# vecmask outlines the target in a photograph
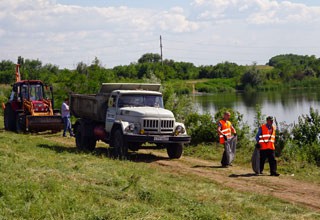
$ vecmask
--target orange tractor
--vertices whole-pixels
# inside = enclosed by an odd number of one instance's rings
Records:
[[[61,131],[63,127],[63,122],[59,110],[54,110],[54,103],[52,87],[45,86],[40,80],[21,80],[20,71],[19,69],[20,65],[16,64],[16,82],[12,86],[12,91],[9,100],[6,104],[2,103],[2,106],[4,110],[4,124],[5,130],[15,131],[19,133],[22,132],[39,132],[51,130],[54,133]]]

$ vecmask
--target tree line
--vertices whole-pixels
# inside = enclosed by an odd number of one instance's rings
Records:
[[[21,66],[22,79],[39,79],[52,84],[65,84],[67,91],[71,90],[75,92],[97,92],[101,82],[129,81],[132,80],[138,81],[154,76],[163,83],[174,80],[220,79],[232,79],[234,88],[240,90],[254,88],[260,88],[271,83],[280,83],[297,82],[320,77],[320,60],[314,56],[306,56],[290,54],[276,56],[271,58],[267,64],[263,66],[259,66],[254,63],[249,66],[239,65],[235,63],[227,62],[220,63],[216,65],[196,66],[192,63],[188,62],[180,62],[166,59],[162,61],[159,54],[148,53],[141,56],[138,60],[127,65],[116,66],[113,68],[104,68],[97,56],[89,66],[83,62],[79,62],[74,70],[64,69],[59,69],[58,65],[50,64],[44,64],[39,60],[25,59],[19,56],[17,61]],[[0,84],[12,84],[15,80],[14,75],[15,63],[8,60],[2,60],[0,63]]]
[[[13,84],[15,80],[15,65],[20,63],[20,70],[22,79],[38,79],[47,84],[53,85],[55,89],[55,94],[59,103],[67,94],[72,92],[79,93],[96,93],[99,89],[102,82],[157,82],[165,85],[164,96],[164,102],[176,99],[178,98],[170,98],[174,93],[178,95],[191,93],[193,88],[191,84],[185,83],[186,80],[195,80],[194,86],[197,91],[202,92],[216,92],[238,90],[256,90],[277,89],[286,86],[317,86],[320,81],[320,60],[314,56],[306,56],[290,54],[274,56],[270,59],[266,65],[261,66],[254,63],[249,66],[239,65],[235,63],[227,62],[220,63],[216,65],[196,66],[192,63],[186,62],[180,62],[166,59],[162,61],[160,54],[146,53],[141,56],[138,60],[127,65],[122,65],[111,68],[105,68],[97,57],[89,65],[79,61],[75,69],[60,69],[57,65],[51,64],[44,64],[39,60],[26,59],[19,56],[16,62],[8,60],[2,60],[0,63],[0,84]],[[169,105],[176,106],[173,102]]]

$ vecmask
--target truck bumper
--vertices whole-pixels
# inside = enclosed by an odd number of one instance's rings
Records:
[[[186,135],[175,136],[163,135],[165,136],[148,135],[144,135],[128,134],[124,134],[124,138],[125,138],[127,142],[141,143],[145,143],[145,142],[158,144],[175,143],[190,143],[191,139],[191,137]]]

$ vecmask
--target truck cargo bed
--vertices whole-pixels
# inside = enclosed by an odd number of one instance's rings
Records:
[[[106,113],[107,109],[108,98],[108,94],[100,94],[94,95],[96,94],[89,95],[75,94],[71,94],[70,103],[70,108],[71,114],[78,118],[90,119],[95,121],[104,122],[105,120]]]

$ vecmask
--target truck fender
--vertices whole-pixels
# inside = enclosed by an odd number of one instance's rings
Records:
[[[113,134],[113,132],[117,129],[121,129],[121,130],[124,134],[124,130],[128,125],[130,123],[127,123],[129,122],[119,121],[118,120],[114,122],[111,133]]]

